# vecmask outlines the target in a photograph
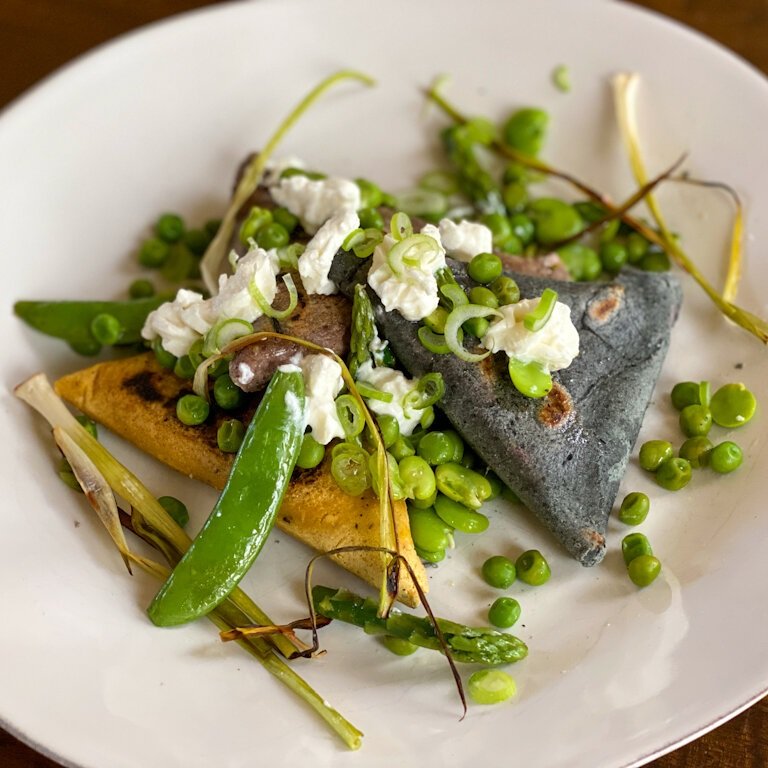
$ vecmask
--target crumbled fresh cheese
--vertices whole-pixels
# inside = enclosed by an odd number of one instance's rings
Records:
[[[450,256],[460,261],[469,262],[476,254],[492,252],[493,246],[491,230],[483,224],[463,220],[457,223],[445,218],[439,222],[439,231],[444,249]]]
[[[335,400],[343,386],[342,372],[339,364],[324,354],[305,355],[299,364],[304,375],[305,395],[307,410],[307,422],[313,437],[320,443],[325,445],[335,438],[344,438],[344,431],[337,414]]]
[[[536,308],[540,298],[534,298],[499,307],[502,317],[492,323],[488,331],[482,339],[482,344],[492,352],[505,351],[510,358],[515,358],[525,362],[538,362],[549,372],[567,368],[579,352],[579,334],[571,320],[569,306],[557,301],[550,318],[540,331],[532,332],[525,328],[523,321],[526,314]]]
[[[300,174],[281,179],[271,190],[273,199],[300,219],[303,228],[310,234],[314,234],[325,222],[345,210],[357,211],[361,205],[361,194],[358,185],[349,179],[331,178],[319,180],[312,180]]]
[[[434,250],[421,255],[419,266],[404,265],[400,275],[395,275],[387,260],[387,255],[396,242],[392,235],[386,235],[381,243],[376,247],[368,275],[368,282],[379,297],[387,311],[397,310],[406,320],[417,321],[429,315],[438,305],[438,290],[434,272],[445,266],[445,252],[438,237],[432,235],[433,225],[427,225],[421,232],[433,238],[435,245]]]
[[[165,350],[178,357],[186,354],[193,343],[200,337],[200,333],[184,320],[184,313],[191,309],[199,313],[199,307],[204,301],[202,295],[194,291],[184,289],[180,289],[173,302],[166,302],[149,314],[142,329],[142,338],[152,340],[158,337],[162,339],[162,345]]]
[[[357,369],[357,379],[379,390],[393,395],[392,401],[388,403],[377,399],[366,400],[368,408],[376,414],[393,416],[397,420],[401,435],[409,436],[420,422],[423,412],[415,409],[405,414],[402,403],[404,397],[415,388],[416,383],[400,372],[391,368],[383,367],[374,368],[370,362],[366,362]]]
[[[143,338],[149,340],[160,338],[163,349],[178,357],[188,354],[190,347],[218,321],[223,319],[238,318],[251,322],[262,315],[261,309],[253,300],[249,288],[253,281],[270,305],[276,296],[276,277],[278,265],[275,254],[255,247],[237,262],[235,272],[232,276],[222,275],[219,279],[219,293],[211,299],[204,299],[200,293],[184,289],[178,291],[174,301],[165,303],[148,315],[141,333]]]
[[[298,270],[307,294],[315,294],[330,295],[336,293],[338,287],[328,276],[334,258],[348,234],[353,230],[359,227],[359,217],[354,209],[343,209],[324,223],[314,236],[298,259]]]

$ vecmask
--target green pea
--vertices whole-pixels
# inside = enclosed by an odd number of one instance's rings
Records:
[[[487,584],[498,589],[507,589],[516,581],[517,573],[515,563],[505,556],[497,555],[489,558],[482,564],[482,575]]]
[[[492,253],[479,253],[472,258],[467,267],[467,271],[470,277],[478,283],[487,284],[492,282],[501,276],[502,272],[502,266],[500,258],[496,255]]]
[[[688,405],[680,413],[679,422],[681,430],[687,437],[706,436],[709,432],[711,428],[713,419],[710,409],[702,405]]]
[[[506,275],[502,275],[491,283],[489,287],[497,299],[499,305],[505,305],[517,303],[520,299],[520,290],[514,279]]]
[[[547,112],[538,108],[525,108],[516,111],[508,118],[503,127],[502,134],[506,144],[524,154],[531,156],[538,155],[543,146],[549,119]]]
[[[402,459],[398,465],[401,481],[407,498],[423,500],[431,498],[436,494],[436,482],[434,472],[426,461],[421,456],[409,456]]]
[[[453,543],[452,529],[439,518],[433,510],[409,507],[409,515],[411,534],[415,546],[426,552],[436,552],[451,547]]]
[[[551,374],[538,363],[534,361],[525,363],[515,358],[510,358],[508,364],[508,370],[510,378],[514,386],[522,395],[532,398],[542,398],[548,394],[553,385]]]
[[[423,319],[424,324],[429,328],[436,333],[443,334],[445,331],[445,327],[449,313],[445,308],[438,306],[436,309]]]
[[[700,404],[700,387],[698,382],[686,381],[675,384],[671,392],[671,401],[674,408],[681,411],[687,406]]]
[[[530,217],[522,213],[515,213],[509,219],[510,227],[513,235],[517,237],[524,246],[531,243],[535,234],[535,226]]]
[[[148,268],[158,268],[162,266],[168,258],[170,251],[169,245],[158,238],[149,238],[142,243],[138,255],[138,260],[141,265]]]
[[[644,534],[638,532],[629,534],[622,539],[622,554],[625,564],[628,565],[636,558],[640,556],[653,554],[650,542]]]
[[[540,198],[529,205],[528,212],[534,223],[536,239],[543,245],[550,245],[571,237],[579,233],[583,227],[582,219],[574,207],[556,198]]]
[[[685,487],[690,481],[692,472],[691,465],[686,459],[680,458],[669,458],[662,462],[655,474],[655,478],[658,485],[667,490],[676,491]]]
[[[714,422],[720,426],[728,428],[734,428],[742,426],[751,420],[756,410],[756,399],[753,393],[741,383],[730,383],[719,388],[712,397],[710,407]]]
[[[360,190],[361,196],[361,208],[376,208],[383,204],[383,193],[380,187],[374,183],[368,180],[361,178],[355,180]]]
[[[398,462],[406,457],[415,455],[416,451],[415,447],[410,439],[401,435],[395,441],[389,448],[390,451],[394,457]]]
[[[639,463],[642,469],[651,472],[655,472],[663,462],[673,457],[673,448],[671,442],[660,440],[652,440],[644,443],[641,447],[639,453]]]
[[[94,338],[101,344],[107,346],[112,346],[119,342],[124,330],[118,318],[113,315],[106,313],[102,313],[95,316],[90,325],[90,330]]]
[[[612,240],[601,244],[600,249],[600,258],[605,271],[614,274],[620,271],[627,262],[628,258],[626,247],[619,242]]]
[[[159,337],[152,341],[151,346],[157,360],[161,367],[168,370],[173,370],[176,364],[177,359],[174,355],[163,348],[162,341]]]
[[[622,502],[618,514],[619,520],[625,524],[634,526],[642,524],[647,517],[650,507],[650,501],[646,494],[639,492],[632,492],[625,497]]]
[[[610,242],[614,242],[619,232],[621,225],[621,219],[616,218],[604,224],[603,224],[599,239],[601,246]]]
[[[217,445],[222,452],[229,453],[237,453],[244,438],[245,434],[245,427],[242,422],[237,419],[230,419],[222,421],[217,431]]]
[[[155,288],[151,281],[147,279],[137,279],[130,284],[128,290],[130,298],[135,299],[148,298],[155,295]]]
[[[397,440],[400,436],[399,424],[396,418],[390,415],[376,415],[376,419],[385,448],[390,448]]]
[[[529,585],[534,586],[542,585],[550,579],[551,573],[550,566],[539,550],[528,550],[518,557],[515,564],[516,566],[517,577],[523,582]]]
[[[312,469],[318,466],[323,460],[325,456],[325,447],[314,438],[311,433],[306,433],[303,438],[296,463],[296,466],[302,469]]]
[[[627,254],[629,263],[636,264],[642,260],[648,250],[649,244],[647,240],[643,236],[636,232],[632,232],[627,237],[626,242]]]
[[[475,286],[470,290],[469,295],[470,303],[496,309],[499,305],[498,299],[492,290],[484,286]]]
[[[502,175],[502,182],[505,184],[516,181],[527,183],[533,179],[534,172],[530,171],[527,167],[520,163],[514,162],[510,162],[505,168]]]
[[[168,257],[161,268],[161,275],[168,281],[172,283],[179,283],[191,278],[195,277],[195,272],[200,269],[198,262],[189,249],[180,242],[171,246]]]
[[[480,340],[488,331],[490,326],[488,319],[478,317],[479,318],[472,318],[464,322],[462,329],[468,334]]]
[[[282,207],[277,207],[272,212],[274,222],[282,226],[289,235],[295,230],[299,223],[299,219],[287,209]]]
[[[487,479],[475,471],[466,468],[454,462],[438,465],[435,471],[438,490],[450,498],[472,509],[477,509],[491,496],[491,486]]]
[[[445,549],[441,549],[434,551],[426,551],[416,546],[415,550],[420,559],[425,562],[434,564],[440,562],[445,559],[446,554]]]
[[[177,401],[176,408],[176,413],[178,418],[183,424],[192,426],[202,424],[208,417],[210,409],[209,404],[202,398],[196,395],[187,394],[183,396]]]
[[[510,488],[508,486],[504,485],[501,492],[501,497],[505,500],[511,503],[519,505],[523,503],[517,494]]]
[[[272,222],[259,228],[256,234],[255,239],[258,246],[265,250],[282,247],[288,244],[290,240],[289,232],[280,224],[276,222]]]
[[[602,270],[602,265],[600,258],[595,250],[579,243],[571,243],[558,249],[557,252],[561,260],[568,270],[572,278],[577,281],[591,281],[598,278]]]
[[[663,251],[655,251],[651,250],[645,254],[639,263],[640,268],[645,271],[660,272],[669,271],[671,264],[668,255]]]
[[[479,705],[490,705],[504,702],[516,695],[516,685],[514,679],[507,673],[497,669],[485,669],[472,673],[467,682],[467,690],[472,700]]]
[[[634,558],[627,566],[628,574],[632,582],[637,586],[642,588],[650,585],[658,576],[661,571],[661,562],[654,556],[644,554]]]
[[[409,500],[409,504],[416,508],[421,509],[427,509],[433,507],[435,501],[437,497],[437,492],[436,487],[434,492],[429,496],[423,499],[418,499],[414,498]]]
[[[507,210],[510,214],[514,214],[523,211],[528,203],[529,198],[527,186],[523,181],[511,181],[504,186],[502,192],[502,199]]]
[[[399,656],[410,656],[418,650],[418,646],[405,639],[389,635],[384,635],[381,640],[382,644],[392,653]]]
[[[419,442],[417,450],[418,455],[432,466],[444,464],[455,460],[454,457],[456,449],[454,440],[445,432],[434,431],[426,434]]]
[[[730,441],[726,441],[715,446],[709,453],[709,466],[715,471],[722,474],[729,473],[736,470],[743,463],[743,454],[742,449],[734,442]]]
[[[509,219],[503,214],[498,212],[494,212],[483,215],[479,220],[489,228],[492,234],[493,245],[497,246],[506,241],[513,234],[511,225]]]
[[[206,230],[202,229],[191,229],[186,231],[183,237],[183,241],[187,248],[197,257],[202,257],[207,249],[212,239]]]
[[[160,496],[157,500],[160,504],[175,522],[183,528],[189,521],[189,513],[185,504],[177,498],[170,496]]]
[[[521,240],[515,235],[511,234],[507,239],[500,243],[497,247],[505,253],[516,255],[522,254],[524,250],[524,246]]]
[[[176,243],[182,238],[185,232],[185,226],[183,220],[179,215],[171,213],[167,213],[160,216],[154,226],[155,232],[158,238],[167,243]]]
[[[690,462],[692,468],[697,468],[707,465],[709,460],[709,451],[713,448],[713,444],[706,436],[696,436],[688,439],[681,446],[679,452],[680,457]]]
[[[441,494],[437,494],[434,504],[435,513],[446,523],[455,529],[468,534],[478,534],[484,532],[489,527],[489,521],[486,516],[478,512],[470,510],[457,502],[452,500]]]
[[[488,613],[488,618],[491,625],[500,628],[508,628],[513,626],[519,619],[521,612],[521,607],[519,603],[516,599],[509,597],[498,597],[491,606]]]
[[[76,418],[80,424],[94,439],[98,439],[98,429],[96,423],[91,419],[84,414],[79,414]]]
[[[248,216],[242,224],[239,233],[239,238],[242,244],[247,245],[249,240],[256,237],[258,230],[262,227],[273,222],[273,215],[271,210],[257,206],[251,208]]]
[[[229,375],[225,373],[217,378],[214,383],[213,390],[214,400],[219,407],[225,410],[232,410],[238,408],[242,403],[244,398],[244,394],[231,379]]]

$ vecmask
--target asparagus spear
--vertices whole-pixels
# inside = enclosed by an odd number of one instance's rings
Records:
[[[378,334],[372,305],[364,285],[356,285],[353,301],[349,358],[348,365],[351,375],[355,376],[359,367],[372,359],[376,366],[391,366],[394,362],[388,347],[381,343]]]
[[[377,603],[345,590],[316,585],[311,592],[316,612],[328,618],[346,622],[361,627],[369,634],[385,634],[404,639],[418,646],[442,652],[442,647],[436,635],[434,627],[427,618],[418,617],[393,609],[388,618],[377,617]],[[486,628],[473,628],[443,619],[437,619],[453,659],[459,662],[495,665],[512,663],[525,658],[528,650],[526,644],[513,635]]]

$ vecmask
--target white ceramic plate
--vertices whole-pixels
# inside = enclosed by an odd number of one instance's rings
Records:
[[[247,151],[260,145],[298,97],[321,77],[340,67],[356,66],[380,78],[378,89],[338,88],[294,130],[282,149],[333,173],[374,178],[387,188],[409,185],[431,162],[436,116],[423,120],[420,90],[437,72],[455,75],[451,97],[468,111],[500,117],[513,107],[538,103],[553,114],[546,157],[621,199],[633,189],[612,116],[609,77],[621,69],[641,72],[641,126],[651,171],[662,169],[686,149],[692,174],[729,181],[746,200],[749,225],[742,303],[765,315],[768,268],[761,256],[768,241],[768,144],[768,88],[762,78],[733,56],[688,31],[632,7],[590,0],[386,3],[267,1],[198,12],[127,37],[68,68],[10,109],[0,121],[0,232],[5,438],[0,449],[5,501],[0,516],[0,721],[18,735],[68,765],[119,768],[266,764],[459,765],[501,758],[542,766],[627,766],[640,764],[713,726],[760,697],[768,686],[768,627],[764,615],[768,528],[764,511],[764,413],[736,436],[746,450],[745,466],[731,477],[697,473],[693,485],[679,494],[661,492],[632,466],[621,489],[649,491],[654,510],[644,528],[664,563],[663,575],[651,588],[638,592],[627,580],[617,549],[624,530],[611,521],[608,557],[600,568],[585,570],[561,554],[547,535],[524,515],[499,506],[488,534],[461,544],[432,576],[434,609],[468,623],[481,623],[494,594],[476,575],[488,554],[538,546],[550,556],[555,577],[543,589],[514,588],[525,612],[518,633],[530,644],[531,656],[514,670],[520,694],[510,705],[472,709],[463,723],[446,665],[434,654],[398,659],[356,629],[336,625],[321,636],[330,652],[322,660],[297,664],[302,674],[367,734],[361,753],[348,754],[318,720],[238,648],[222,645],[207,623],[164,632],[153,627],[142,613],[156,586],[142,575],[130,578],[80,498],[59,485],[48,429],[9,394],[14,384],[41,368],[54,376],[83,364],[61,344],[32,333],[10,315],[15,298],[117,296],[134,274],[132,252],[157,212],[172,208],[196,222],[223,209],[234,167]],[[686,302],[642,437],[679,435],[665,394],[677,379],[743,380],[766,402],[768,373],[764,348],[743,332],[726,324],[686,279]],[[718,194],[676,187],[661,196],[670,221],[713,281],[722,279],[728,205]],[[246,587],[280,621],[301,615],[300,581],[308,551],[278,534],[247,580]],[[190,502],[198,526],[214,496],[109,437],[106,442],[159,494],[174,493]],[[566,96],[552,87],[551,70],[560,62],[570,66],[574,89]],[[329,569],[323,579],[343,580]]]

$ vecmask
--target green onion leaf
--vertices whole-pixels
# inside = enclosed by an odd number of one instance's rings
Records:
[[[446,321],[445,339],[450,351],[462,360],[469,362],[478,362],[490,355],[490,350],[483,353],[472,353],[465,349],[458,336],[459,329],[468,320],[480,317],[500,317],[502,313],[495,309],[479,305],[466,304],[458,306],[451,311]]]
[[[558,295],[554,290],[547,288],[543,292],[536,307],[524,315],[523,323],[526,329],[532,332],[536,332],[542,329],[549,320],[551,316],[557,301]]]
[[[338,397],[335,402],[337,415],[342,426],[346,438],[351,439],[361,434],[365,425],[365,421],[363,413],[357,400],[347,393]]]
[[[290,274],[283,274],[282,279],[289,294],[289,305],[283,310],[275,310],[268,302],[258,287],[254,278],[249,285],[249,292],[253,300],[257,305],[263,314],[273,319],[282,320],[290,316],[294,311],[298,303],[298,294],[294,283],[293,278]]]

